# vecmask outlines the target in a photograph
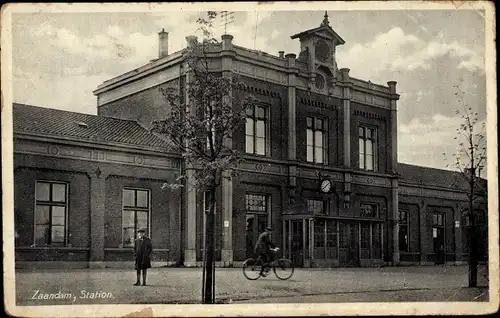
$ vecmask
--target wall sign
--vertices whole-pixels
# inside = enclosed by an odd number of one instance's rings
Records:
[[[459,228],[460,226],[460,222],[461,221],[457,220],[455,222],[455,228]]]
[[[433,238],[437,238],[437,228],[433,228]]]
[[[229,222],[230,221],[226,220],[224,222],[224,227],[227,228],[229,227]]]

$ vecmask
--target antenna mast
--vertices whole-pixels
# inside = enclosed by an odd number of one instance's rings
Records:
[[[227,34],[227,28],[228,24],[230,24],[234,22],[234,12],[232,11],[221,11],[221,13],[220,15],[222,19],[221,22],[221,28],[223,25],[224,29],[224,34]]]

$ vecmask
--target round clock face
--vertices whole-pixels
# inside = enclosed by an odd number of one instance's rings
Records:
[[[330,46],[327,42],[323,40],[319,40],[316,44],[315,49],[315,55],[318,60],[322,62],[326,62],[329,59],[331,54],[331,50]]]
[[[323,180],[321,183],[321,184],[320,188],[322,192],[327,193],[331,190],[332,186],[331,181],[329,180]]]

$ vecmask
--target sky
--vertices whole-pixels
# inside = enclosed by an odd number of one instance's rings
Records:
[[[484,10],[439,10],[335,11],[328,11],[331,27],[345,40],[345,44],[337,48],[337,63],[339,68],[350,68],[350,76],[384,85],[391,80],[398,81],[397,90],[401,97],[398,103],[398,162],[437,168],[446,168],[442,152],[447,152],[449,159],[456,150],[455,131],[462,122],[455,112],[460,107],[455,94],[457,85],[465,94],[465,103],[479,114],[480,122],[486,119],[485,33]],[[185,47],[185,36],[197,33],[196,21],[205,12],[169,12],[43,13],[16,13],[12,14],[13,98],[15,102],[92,114],[97,114],[96,98],[92,92],[104,81],[146,64],[158,55],[158,33],[163,27],[169,34],[169,52],[173,53]],[[299,54],[299,41],[290,39],[291,35],[319,26],[325,11],[237,11],[234,15],[234,22],[228,25],[227,33],[234,35],[234,44],[278,55],[278,51]],[[213,31],[219,38],[223,31],[218,20]]]

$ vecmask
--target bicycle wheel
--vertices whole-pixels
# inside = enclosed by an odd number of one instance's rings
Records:
[[[260,273],[261,269],[261,262],[252,258],[250,258],[244,261],[242,270],[245,277],[250,280],[256,280],[261,277]]]
[[[281,280],[286,280],[290,278],[293,274],[294,273],[294,269],[293,265],[289,260],[285,259],[278,259],[273,267],[273,270],[277,278]]]

